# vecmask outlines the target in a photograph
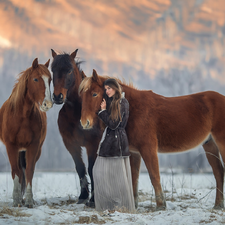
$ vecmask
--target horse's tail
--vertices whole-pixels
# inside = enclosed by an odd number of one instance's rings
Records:
[[[20,153],[19,151],[19,163],[21,168],[23,172],[22,180],[21,185],[22,196],[23,194],[24,196],[26,186],[25,177],[26,162],[26,158],[24,157],[26,157],[26,153],[25,151],[21,151]]]

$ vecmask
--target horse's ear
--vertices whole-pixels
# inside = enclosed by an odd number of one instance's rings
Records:
[[[92,80],[96,82],[101,85],[102,83],[96,71],[96,70],[93,69],[92,78]]]
[[[38,67],[38,58],[35,58],[32,64],[32,66],[34,69]]]
[[[72,52],[70,56],[74,59],[75,59],[78,49],[76,49],[73,53]]]
[[[53,59],[56,55],[58,54],[52,49],[51,50]]]
[[[98,81],[99,77],[98,79],[98,75],[95,69],[93,69],[92,78],[94,81]]]
[[[48,68],[50,60],[50,58],[45,64],[46,67]]]
[[[86,76],[84,72],[83,71],[81,72],[82,80],[85,78],[86,78]]]

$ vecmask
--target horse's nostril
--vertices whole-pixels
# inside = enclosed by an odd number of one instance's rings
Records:
[[[88,119],[87,122],[87,127],[88,127],[90,123]]]
[[[63,94],[61,92],[59,96],[61,100],[62,98],[63,100]]]
[[[47,105],[45,102],[44,104],[45,108]]]

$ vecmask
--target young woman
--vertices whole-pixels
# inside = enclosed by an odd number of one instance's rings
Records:
[[[110,78],[104,82],[105,94],[106,94],[101,104],[101,110],[98,114],[98,117],[105,123],[106,127],[99,145],[98,156],[93,168],[95,203],[96,210],[100,211],[105,210],[112,210],[117,209],[126,212],[134,212],[135,208],[134,202],[129,155],[130,155],[128,141],[125,129],[129,115],[129,104],[125,97],[122,97],[122,92],[121,87],[115,79]]]

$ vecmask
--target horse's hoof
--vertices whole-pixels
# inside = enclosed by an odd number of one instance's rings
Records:
[[[224,208],[225,207],[220,205],[216,205],[212,208],[215,210],[223,210]]]
[[[89,201],[85,203],[85,205],[91,208],[95,208],[95,202],[91,201]]]
[[[138,201],[135,201],[135,209],[139,208],[138,207]]]
[[[22,207],[22,202],[18,201],[14,201],[16,202],[13,202],[13,207]]]
[[[24,205],[28,208],[33,208],[33,205]]]
[[[13,207],[22,207],[22,204],[19,204],[15,203],[14,202]]]
[[[86,204],[88,201],[88,199],[78,199],[77,205],[78,204]]]
[[[156,211],[161,211],[166,210],[166,206],[157,206],[155,210]]]

